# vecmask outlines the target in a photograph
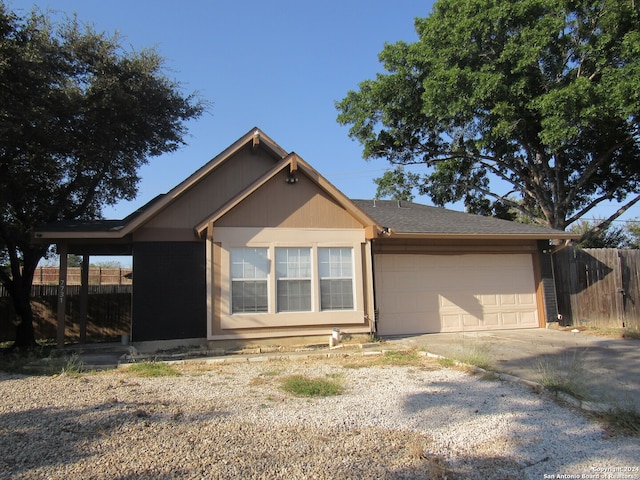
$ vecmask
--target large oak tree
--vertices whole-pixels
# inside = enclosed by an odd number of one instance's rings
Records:
[[[509,206],[547,226],[563,230],[604,201],[619,201],[620,209],[594,230],[602,229],[640,199],[640,2],[629,0],[439,0],[428,17],[415,20],[418,42],[386,44],[379,57],[386,72],[362,83],[337,104],[339,123],[350,126],[349,135],[364,145],[364,159],[383,158],[398,166],[425,163],[432,167],[413,183],[421,194],[428,194],[437,206],[462,200],[470,211],[485,214]],[[381,178],[387,191],[393,174]]]
[[[193,95],[182,95],[180,85],[165,75],[162,58],[153,50],[135,52],[123,50],[117,37],[98,32],[72,18],[55,25],[47,15],[36,11],[22,18],[12,12],[0,0],[0,266],[0,279],[10,293],[20,322],[16,330],[15,346],[30,346],[35,344],[30,295],[34,271],[49,247],[30,243],[33,226],[64,220],[100,219],[103,206],[136,196],[138,180],[137,169],[151,157],[173,151],[183,144],[187,120],[198,117],[203,112],[203,102]]]

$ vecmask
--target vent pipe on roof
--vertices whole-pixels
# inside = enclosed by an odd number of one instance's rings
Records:
[[[373,199],[373,207],[376,207],[376,199]]]
[[[401,208],[401,200],[397,200],[397,207],[400,208]]]

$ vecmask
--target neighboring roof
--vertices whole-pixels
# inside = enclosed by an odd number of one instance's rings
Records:
[[[370,216],[382,227],[390,231],[391,237],[400,235],[404,236],[437,237],[493,237],[532,238],[545,239],[576,238],[575,234],[533,225],[526,224],[450,210],[443,208],[423,205],[410,202],[393,200],[352,200],[352,202]]]

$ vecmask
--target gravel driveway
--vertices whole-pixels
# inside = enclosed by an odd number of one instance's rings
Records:
[[[179,366],[181,377],[141,378],[124,369],[91,374],[36,377],[0,374],[0,478],[8,479],[254,479],[533,478],[556,478],[560,475],[593,475],[622,470],[628,476],[611,478],[640,478],[640,450],[638,439],[610,434],[595,421],[521,385],[487,379],[455,369],[443,368],[433,359],[424,358],[418,366],[379,366],[372,357],[355,356],[336,359],[274,359],[262,362],[222,363],[192,362]],[[280,390],[281,378],[294,374],[342,380],[346,392],[338,396],[319,398],[295,397]]]

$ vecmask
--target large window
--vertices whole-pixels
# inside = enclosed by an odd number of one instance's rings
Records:
[[[311,277],[312,273],[311,262],[311,248],[276,248],[275,252],[276,264],[277,296],[277,312],[310,311],[312,307],[311,294]]]
[[[273,245],[268,247],[258,247],[230,248],[231,314],[244,314],[267,313],[340,311],[355,310],[354,250],[350,247],[282,247]]]
[[[267,248],[233,248],[231,252],[232,307],[232,313],[255,313],[268,311],[268,285],[269,263]]]
[[[353,291],[353,269],[352,248],[318,248],[319,275],[320,279],[320,302],[321,310],[349,310],[354,308]]]

